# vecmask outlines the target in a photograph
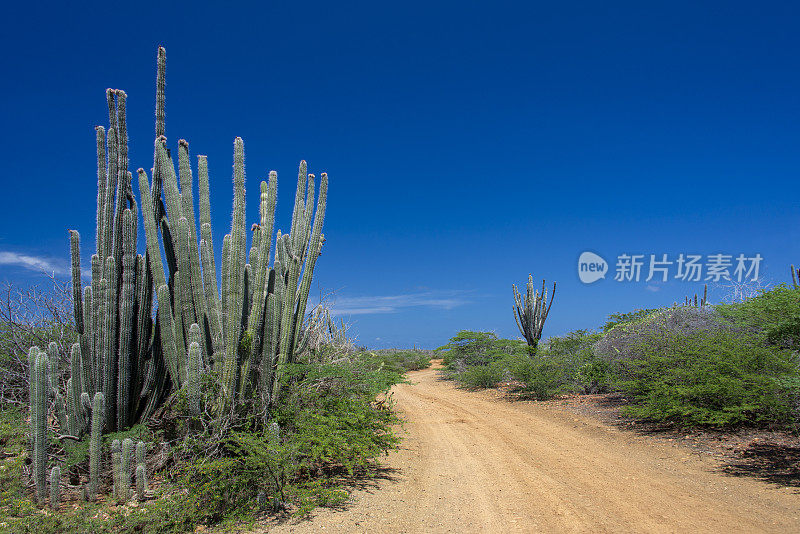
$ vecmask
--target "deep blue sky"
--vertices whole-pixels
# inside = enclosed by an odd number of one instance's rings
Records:
[[[18,2],[4,8],[0,130],[3,194],[0,198],[0,278],[23,284],[42,280],[25,263],[62,270],[68,262],[67,227],[81,231],[85,260],[93,247],[96,189],[94,125],[106,124],[105,87],[127,91],[132,170],[152,165],[156,46],[167,47],[167,135],[171,147],[186,137],[192,153],[209,155],[215,240],[218,249],[230,222],[232,143],[237,134],[246,142],[248,224],[258,215],[258,182],[272,169],[279,171],[278,227],[288,227],[298,160],[306,158],[312,172],[328,171],[330,183],[325,251],[316,268],[315,293],[332,291],[362,345],[438,347],[460,329],[493,330],[506,338],[518,335],[511,311],[511,283],[524,283],[530,273],[559,283],[545,336],[599,326],[610,313],[669,304],[703,288],[701,283],[618,283],[611,276],[588,287],[577,278],[577,255],[591,249],[613,264],[619,254],[762,254],[761,276],[771,284],[787,281],[789,262],[800,263],[797,190],[800,165],[800,7],[794,2],[339,2],[262,2],[219,10],[194,3],[79,4]],[[722,300],[727,290],[713,286],[712,301]]]

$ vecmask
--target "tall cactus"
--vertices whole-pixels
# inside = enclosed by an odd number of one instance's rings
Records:
[[[549,303],[544,279],[542,283],[541,293],[534,290],[533,277],[529,275],[526,294],[523,300],[516,286],[512,284],[515,302],[514,308],[514,315],[519,329],[527,343],[531,354],[535,353],[548,315],[553,301],[556,289],[555,282],[549,298]]]
[[[97,197],[95,247],[91,252],[91,283],[82,288],[80,234],[74,230],[69,231],[74,311],[78,340],[72,347],[66,391],[57,368],[57,353],[49,356],[33,346],[29,354],[31,369],[31,430],[36,479],[47,480],[40,466],[46,465],[46,421],[49,395],[53,395],[55,415],[63,432],[79,437],[90,431],[90,481],[86,496],[96,498],[99,473],[101,432],[122,430],[149,417],[173,393],[186,386],[193,412],[199,413],[200,377],[207,367],[218,371],[222,394],[216,407],[218,416],[253,398],[261,398],[260,413],[279,397],[282,372],[303,348],[303,327],[311,281],[323,241],[322,231],[327,195],[327,175],[323,172],[317,192],[314,175],[307,172],[305,160],[300,163],[290,230],[276,238],[274,255],[272,249],[278,176],[273,170],[261,185],[259,217],[250,241],[246,231],[244,142],[238,137],[234,140],[233,207],[230,233],[224,238],[218,272],[211,226],[210,185],[207,157],[198,155],[199,227],[195,212],[194,180],[187,141],[179,140],[174,162],[165,135],[165,51],[159,47],[157,60],[155,136],[151,182],[143,168],[137,171],[139,206],[133,192],[129,158],[125,91],[107,89],[108,127],[96,127]],[[137,254],[138,221],[140,213],[145,233],[144,254]]]

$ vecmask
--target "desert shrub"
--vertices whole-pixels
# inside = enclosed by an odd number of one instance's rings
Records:
[[[189,498],[189,504],[194,509],[198,522],[215,523],[232,516],[236,517],[241,510],[265,508],[269,505],[273,509],[279,508],[286,499],[285,490],[288,480],[295,475],[298,465],[291,460],[296,453],[295,444],[272,439],[265,433],[253,429],[230,432],[220,443],[222,453],[219,457],[184,463],[183,479]]]
[[[593,346],[594,354],[609,361],[636,358],[643,339],[648,339],[654,335],[666,335],[678,333],[689,335],[718,331],[742,330],[732,325],[720,315],[716,311],[713,307],[696,308],[687,306],[674,306],[653,311],[637,319],[621,322],[607,330]]]
[[[515,389],[528,397],[538,400],[546,400],[566,391],[570,382],[569,374],[562,358],[550,357],[538,354],[533,356],[518,357],[507,360],[511,376],[521,384]]]
[[[608,361],[592,356],[579,365],[575,374],[574,390],[580,393],[592,394],[597,393],[603,393],[609,391],[612,379],[612,368]]]
[[[401,374],[410,371],[425,369],[429,367],[432,352],[427,350],[420,350],[379,349],[370,352],[389,369],[397,372]]]
[[[660,310],[658,309],[638,309],[631,312],[623,313],[611,314],[602,328],[603,332],[607,332],[613,328],[621,324],[641,320]]]
[[[401,380],[401,374],[379,365],[373,360],[356,356],[349,362],[316,364],[300,363],[291,365],[287,371],[289,394],[285,403],[280,406],[276,419],[288,432],[302,454],[297,458],[301,466],[310,469],[342,469],[350,473],[365,467],[374,459],[394,446],[399,440],[392,430],[392,425],[399,421],[391,408],[390,402],[384,395],[390,387]]]
[[[503,379],[504,375],[502,367],[495,362],[487,365],[480,365],[470,366],[461,372],[456,374],[453,378],[458,382],[467,388],[478,389],[494,388]]]
[[[796,354],[766,345],[763,339],[748,333],[720,329],[690,334],[668,330],[643,332],[629,348],[630,358],[616,361],[616,386],[634,401],[627,412],[634,417],[686,426],[701,425],[724,427],[745,424],[792,427],[797,419],[797,399],[800,391],[797,387],[798,361]]]
[[[735,324],[744,327],[754,328],[764,332],[769,342],[784,347],[797,349],[800,345],[800,291],[782,284],[770,290],[762,290],[757,296],[737,303],[715,305],[716,311],[723,317]]]
[[[451,371],[461,372],[467,367],[479,365],[485,365],[503,358],[510,354],[518,354],[527,353],[525,341],[500,339],[492,332],[477,332],[462,330],[445,345],[436,349],[434,353],[441,357],[447,369]]]

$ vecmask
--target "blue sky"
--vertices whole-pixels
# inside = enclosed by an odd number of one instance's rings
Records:
[[[245,139],[249,223],[258,215],[258,181],[273,169],[279,172],[278,228],[288,227],[297,163],[304,157],[311,171],[330,173],[325,252],[316,267],[314,294],[335,292],[335,307],[344,315],[361,345],[437,347],[461,329],[492,330],[504,337],[518,336],[512,313],[511,283],[524,284],[529,274],[559,283],[545,336],[599,326],[610,313],[669,304],[702,289],[702,282],[615,282],[613,268],[619,254],[642,254],[761,255],[760,276],[766,284],[787,281],[789,263],[800,263],[797,190],[800,165],[800,6],[792,2],[395,2],[265,2],[218,9],[198,3],[112,4],[15,3],[4,10],[0,129],[3,193],[0,197],[0,278],[20,284],[36,283],[40,266],[63,273],[68,261],[68,227],[81,231],[85,259],[93,248],[96,184],[93,126],[107,123],[103,91],[110,86],[127,91],[132,170],[152,165],[156,46],[167,47],[167,136],[171,147],[187,138],[192,153],[209,155],[215,242],[219,247],[230,222],[232,145],[235,135]],[[577,258],[586,249],[608,260],[611,275],[588,286],[578,280]],[[712,283],[712,301],[720,301],[729,290]]]

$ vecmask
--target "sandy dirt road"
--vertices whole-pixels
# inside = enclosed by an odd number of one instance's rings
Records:
[[[715,472],[713,460],[701,458],[680,445],[664,444],[549,405],[504,401],[494,392],[469,392],[437,378],[435,367],[407,375],[413,383],[395,386],[393,395],[406,424],[403,444],[386,458],[387,478],[368,488],[356,490],[346,511],[316,510],[310,520],[270,526],[268,532],[402,533],[539,532],[800,532],[800,494],[796,489],[781,488],[753,479],[727,476]]]

